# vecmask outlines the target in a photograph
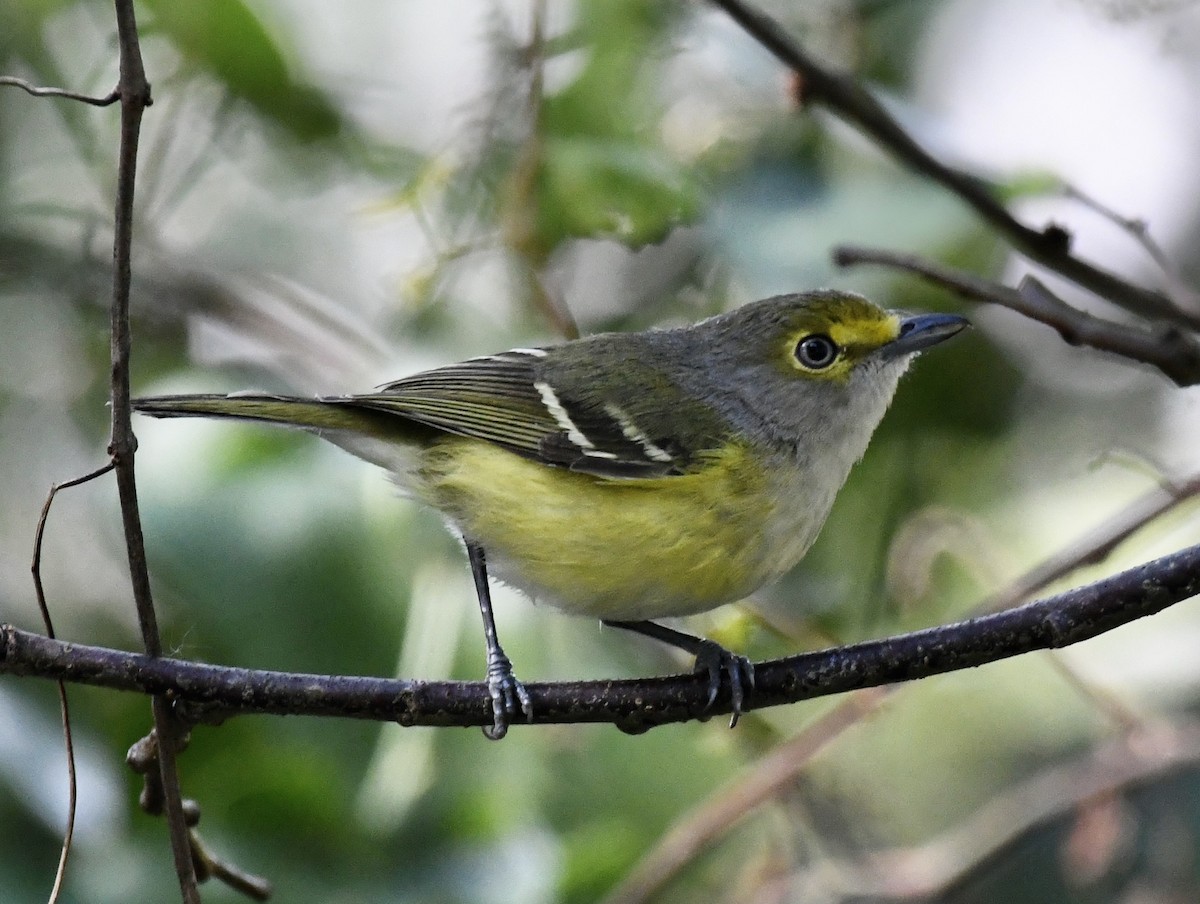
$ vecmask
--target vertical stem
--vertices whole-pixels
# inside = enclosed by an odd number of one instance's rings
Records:
[[[109,447],[116,473],[138,620],[147,653],[153,656],[161,655],[161,645],[151,595],[138,507],[133,465],[136,443],[131,424],[130,382],[131,331],[129,317],[133,215],[137,155],[142,114],[150,99],[150,86],[146,80],[136,33],[131,0],[116,0],[121,52],[119,89],[121,114],[121,132],[114,222],[113,289],[111,316],[111,438]]]
[[[143,111],[151,102],[150,86],[145,75],[132,0],[114,0],[120,50],[119,92],[121,113],[121,132],[114,223],[113,293],[111,319],[111,393],[112,421],[110,451],[116,475],[130,569],[132,588],[144,646],[150,656],[161,656],[162,646],[154,610],[138,507],[134,467],[136,443],[131,424],[130,371],[131,334],[129,316],[134,199],[138,145]],[[185,904],[201,904],[183,811],[176,765],[177,733],[168,698],[158,695],[152,701],[155,728],[158,738],[158,761],[164,792],[164,805],[182,898]]]

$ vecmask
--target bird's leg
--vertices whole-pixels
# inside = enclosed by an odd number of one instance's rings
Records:
[[[475,585],[483,623],[487,653],[487,682],[493,710],[493,726],[483,728],[486,737],[497,741],[506,734],[509,724],[523,711],[528,721],[532,721],[532,705],[527,691],[514,674],[511,663],[499,644],[491,603],[484,548],[467,539],[466,545]]]
[[[730,728],[734,727],[742,714],[745,698],[754,688],[754,667],[748,658],[733,653],[711,640],[689,634],[649,621],[620,621],[604,620],[603,624],[648,636],[689,653],[695,657],[695,672],[707,672],[709,695],[705,708],[712,708],[720,688],[722,671],[729,676],[731,688],[731,715]]]

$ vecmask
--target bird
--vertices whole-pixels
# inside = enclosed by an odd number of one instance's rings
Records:
[[[794,568],[812,545],[853,465],[862,457],[909,364],[918,353],[959,333],[970,323],[958,314],[892,312],[853,292],[825,289],[770,297],[684,327],[598,334],[554,345],[510,349],[407,376],[364,394],[304,398],[260,393],[164,395],[134,399],[134,409],[151,416],[228,418],[299,427],[385,469],[403,491],[439,512],[465,544],[484,628],[491,721],[484,734],[501,739],[515,719],[532,720],[533,704],[497,637],[488,576],[514,586],[539,603],[657,639],[695,656],[695,670],[707,676],[709,709],[727,676],[734,726],[753,692],[753,666],[746,657],[655,620],[699,613],[742,599]]]

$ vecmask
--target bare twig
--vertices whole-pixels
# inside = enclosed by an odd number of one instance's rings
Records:
[[[823,877],[839,876],[837,893],[858,896],[925,900],[962,881],[997,851],[1038,826],[1097,796],[1124,790],[1200,760],[1200,724],[1167,728],[1156,725],[1125,733],[1090,754],[1081,762],[1051,768],[1030,778],[992,800],[951,831],[919,847],[873,852],[854,865],[822,863],[813,878],[799,880],[800,893],[824,886]],[[756,808],[792,784],[824,746],[877,709],[895,687],[853,697],[770,754],[682,818],[604,900],[604,904],[642,904],[650,900],[693,859]]]
[[[1145,526],[1188,500],[1200,495],[1200,473],[1181,481],[1170,481],[1132,503],[1110,520],[1090,531],[1074,544],[1042,562],[978,605],[978,611],[998,611],[1016,605],[1053,582],[1061,579],[1081,567],[1097,564],[1105,559],[1124,541]],[[1112,693],[1085,678],[1060,656],[1050,657],[1051,664],[1070,685],[1093,702],[1117,724],[1128,731],[1134,729],[1140,722],[1138,715]]]
[[[114,225],[114,244],[111,325],[111,436],[109,449],[116,475],[133,592],[143,642],[148,656],[160,657],[162,650],[153,604],[138,505],[134,464],[136,444],[131,422],[129,361],[132,346],[129,313],[133,219],[138,143],[143,112],[151,103],[150,85],[145,75],[132,0],[115,0],[120,63],[117,91],[120,97],[121,123]],[[164,793],[165,812],[182,899],[187,904],[200,904],[176,769],[177,726],[168,698],[156,694],[151,700],[155,729],[160,741],[158,761]]]
[[[183,799],[182,807],[187,828],[190,853],[198,882],[202,883],[214,878],[253,900],[264,901],[270,899],[272,888],[269,882],[219,858],[208,849],[196,831],[202,813],[196,800]],[[126,759],[131,769],[144,777],[144,786],[139,801],[143,810],[151,815],[162,816],[165,799],[158,760],[160,753],[157,734],[153,731],[130,747]]]
[[[1133,238],[1160,269],[1168,284],[1168,293],[1176,304],[1183,304],[1194,310],[1200,309],[1200,296],[1185,284],[1178,271],[1162,248],[1150,233],[1149,225],[1145,219],[1125,216],[1069,183],[1063,183],[1060,188],[1062,195],[1078,202],[1106,219]]]
[[[1054,328],[1067,343],[1113,353],[1154,366],[1180,386],[1200,384],[1200,344],[1174,326],[1163,325],[1153,330],[1113,323],[1074,308],[1048,290],[1041,282],[1030,276],[1024,278],[1018,290],[937,263],[917,255],[878,249],[842,246],[834,251],[835,262],[840,266],[874,263],[917,274],[936,284],[970,298],[1001,305]]]
[[[109,449],[118,484],[136,606],[143,640],[150,656],[161,655],[161,644],[151,594],[138,509],[133,464],[136,443],[131,424],[131,407],[129,398],[131,335],[128,306],[131,280],[131,254],[137,155],[142,114],[150,99],[150,91],[141,59],[131,0],[116,0],[121,57],[121,132],[116,202],[114,218],[114,254],[111,323],[111,386],[112,432]]]
[[[55,904],[60,898],[73,838],[77,805],[77,775],[69,707],[65,683],[61,679],[57,682],[68,772],[68,806],[64,835],[52,890],[48,900],[49,904]],[[38,608],[48,637],[55,638],[55,632],[44,590],[41,574],[41,565],[44,534],[50,509],[55,497],[60,490],[76,486],[101,476],[113,469],[110,463],[82,477],[66,481],[52,486],[43,505],[35,532],[31,571]]]
[[[1082,587],[1009,610],[889,638],[801,654],[756,665],[756,686],[746,709],[757,709],[969,668],[1039,649],[1062,648],[1154,613],[1200,593],[1200,548],[1200,544]],[[398,721],[401,725],[490,725],[491,702],[485,682],[434,682],[356,677],[318,676],[221,667],[50,640],[9,626],[0,626],[0,673],[31,675],[151,694],[171,693],[190,721],[214,721],[249,713],[300,714]],[[533,724],[608,722],[634,733],[664,724],[728,714],[732,706],[727,688],[709,708],[706,678],[693,674],[650,679],[526,684],[533,700]]]
[[[78,786],[72,728],[65,682],[59,679],[57,685],[68,773],[68,795],[67,812],[62,845],[48,904],[55,904],[60,899],[73,840],[78,798]]]
[[[192,848],[193,861],[197,864],[197,876],[202,881],[214,878],[252,900],[265,901],[271,897],[273,889],[270,883],[264,879],[244,871],[235,865],[219,858],[206,847],[193,828],[189,835]]]
[[[874,139],[904,165],[951,190],[1027,256],[1115,304],[1144,317],[1162,320],[1200,330],[1200,313],[1181,310],[1164,294],[1141,287],[1071,254],[1069,233],[1054,224],[1039,232],[1022,224],[994,197],[982,180],[942,163],[918,144],[871,94],[848,75],[822,66],[772,18],[740,0],[711,0],[780,61],[798,73],[798,97],[802,102],[820,103]]]
[[[19,88],[36,97],[59,97],[79,101],[93,106],[102,107],[109,106],[119,100],[120,96],[119,91],[115,89],[106,96],[98,97],[52,87],[42,87],[36,86],[23,79],[12,76],[0,76],[0,86],[11,86]]]
[[[1105,559],[1123,542],[1143,527],[1184,502],[1200,495],[1200,473],[1152,491],[1132,503],[1111,519],[1090,531],[1069,547],[1048,558],[981,603],[979,609],[984,612],[998,611],[1010,608],[1054,582],[1063,578],[1080,567],[1097,564]]]
[[[1048,664],[1073,691],[1091,705],[1117,729],[1119,733],[1128,734],[1135,731],[1145,723],[1145,718],[1138,710],[1125,701],[1117,692],[1093,679],[1078,668],[1059,651],[1052,651],[1047,658]]]
[[[1154,365],[1180,386],[1190,386],[1200,382],[1200,348],[1195,339],[1173,324],[1160,323],[1150,330],[1125,327],[1079,312],[1056,295],[1039,280],[1031,275],[1025,275],[1016,290],[1030,310],[1029,316],[1055,326],[1065,342],[1115,353]]]

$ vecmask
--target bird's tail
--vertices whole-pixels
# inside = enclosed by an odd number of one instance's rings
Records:
[[[386,421],[373,412],[356,406],[347,398],[309,399],[261,394],[207,395],[188,394],[137,398],[132,403],[134,410],[156,417],[200,417],[227,418],[275,423],[313,430],[342,430],[377,435]]]
[[[429,430],[403,417],[358,405],[352,397],[302,398],[261,394],[210,395],[189,394],[138,398],[131,401],[135,410],[154,417],[203,417],[245,420],[297,427],[321,436],[355,455],[399,474],[411,466],[409,455],[413,442]]]

